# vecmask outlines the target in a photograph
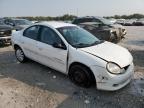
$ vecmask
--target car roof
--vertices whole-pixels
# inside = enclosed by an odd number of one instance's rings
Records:
[[[26,19],[22,19],[16,18],[12,18],[12,20],[28,20]]]
[[[100,23],[94,22],[85,22],[84,23],[80,23],[80,24],[89,25],[98,24]]]
[[[75,19],[79,19],[92,18],[99,18],[97,19],[102,18],[104,17],[96,16],[85,16],[83,17],[78,17]]]
[[[54,28],[59,28],[69,26],[76,26],[76,25],[68,23],[61,22],[55,21],[45,21],[43,22],[37,23],[34,25],[38,25],[36,24],[41,25],[50,26]]]

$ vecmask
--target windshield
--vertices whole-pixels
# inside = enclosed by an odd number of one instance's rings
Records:
[[[30,21],[26,20],[14,20],[16,25],[30,25],[32,23]]]
[[[3,20],[0,20],[0,25],[5,25]]]
[[[109,21],[109,20],[102,17],[100,18],[99,18],[104,24],[108,25],[112,25],[113,23]]]
[[[83,29],[79,27],[61,27],[63,28],[58,28],[58,30],[63,36],[67,41],[67,42],[73,46],[74,47],[78,48],[87,47],[97,44],[101,43],[101,41],[95,37],[95,36]]]

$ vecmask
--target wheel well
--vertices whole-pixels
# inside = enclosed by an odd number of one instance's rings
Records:
[[[20,46],[16,44],[14,46],[15,51],[17,48],[20,48]]]
[[[96,79],[93,73],[89,67],[83,64],[78,62],[76,62],[72,63],[69,67],[69,71],[70,71],[71,67],[75,65],[78,65],[86,67],[89,71],[92,78],[92,80],[96,85]],[[67,73],[69,74],[69,72]]]

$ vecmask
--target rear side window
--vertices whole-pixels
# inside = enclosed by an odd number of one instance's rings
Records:
[[[55,43],[61,43],[62,41],[56,32],[52,30],[52,29],[47,27],[43,27],[41,31],[40,41],[47,44],[52,45]]]
[[[33,26],[31,27],[30,27],[24,31],[23,36],[27,37],[31,39],[37,40],[39,33],[39,28],[41,27],[37,26]]]

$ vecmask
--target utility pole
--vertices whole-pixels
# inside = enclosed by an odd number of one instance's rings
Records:
[[[77,7],[77,18],[79,13],[78,14],[79,11]]]

